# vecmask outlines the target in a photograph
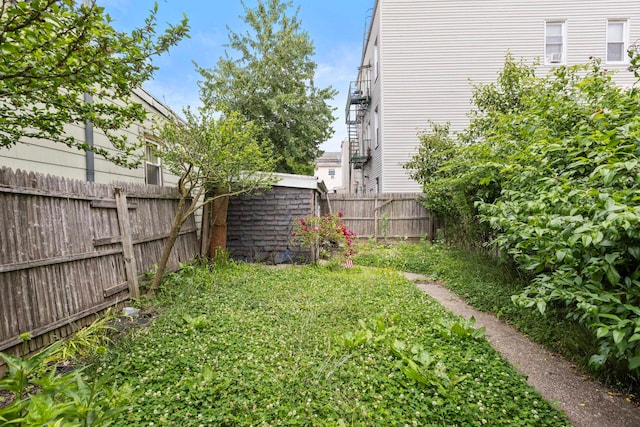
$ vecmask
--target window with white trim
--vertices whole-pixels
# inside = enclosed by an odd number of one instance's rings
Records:
[[[375,148],[378,148],[380,144],[380,132],[379,113],[379,109],[377,105],[374,111],[374,122],[375,142]]]
[[[545,52],[544,61],[545,65],[558,65],[566,63],[565,56],[566,58],[566,23],[563,21],[547,21],[545,24]]]
[[[379,66],[379,49],[378,40],[376,37],[374,44],[374,49],[373,53],[374,59],[374,81],[377,81],[379,74],[380,71]]]
[[[627,63],[628,35],[628,20],[613,19],[607,20],[607,28],[606,41],[607,45],[606,52],[606,63]]]
[[[328,169],[328,174],[332,180],[333,179],[334,179],[336,174],[336,170],[334,169]]]
[[[149,185],[162,185],[162,173],[161,160],[157,154],[157,144],[148,140],[145,143],[145,159],[144,163],[145,173],[145,183]]]

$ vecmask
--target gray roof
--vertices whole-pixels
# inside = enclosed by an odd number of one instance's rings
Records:
[[[340,165],[342,161],[342,152],[326,152],[316,160],[316,165]]]

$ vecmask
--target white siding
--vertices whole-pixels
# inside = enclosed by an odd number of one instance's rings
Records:
[[[449,121],[453,131],[463,129],[468,123],[466,115],[470,108],[471,86],[469,80],[476,82],[493,82],[503,65],[506,52],[511,51],[515,58],[542,59],[544,52],[544,25],[546,20],[564,20],[567,26],[567,61],[569,65],[586,62],[590,56],[605,58],[607,19],[629,19],[630,43],[640,38],[640,7],[636,0],[617,1],[575,0],[541,0],[534,2],[525,2],[518,0],[439,0],[421,1],[399,0],[378,0],[368,50],[372,47],[373,39],[378,38],[381,70],[379,94],[375,90],[370,113],[379,101],[382,133],[382,160],[374,157],[372,170],[381,165],[381,190],[385,192],[420,191],[418,184],[411,181],[402,166],[415,151],[418,141],[416,135],[419,129],[426,129],[428,120],[443,123]],[[608,69],[621,70],[617,80],[623,84],[631,84],[634,80],[624,65],[607,65]]]
[[[324,182],[329,192],[340,191],[344,189],[343,184],[343,171],[342,167],[339,163],[338,165],[326,166],[317,166],[314,173],[318,180]],[[333,169],[335,173],[333,176],[329,174],[329,169]]]
[[[86,181],[86,161],[85,152],[74,148],[70,148],[62,144],[39,140],[29,140],[8,148],[0,149],[0,166],[7,166],[11,168],[48,174]],[[95,183],[110,183],[120,181],[144,184],[145,180],[144,166],[132,169],[118,166],[97,155],[94,155]],[[132,96],[136,101],[141,103],[149,112],[146,123],[142,124],[135,124],[130,127],[119,132],[126,135],[132,141],[137,141],[143,134],[145,129],[152,129],[151,117],[166,116],[169,110],[144,91],[136,90]],[[94,145],[115,151],[101,130],[94,127]],[[72,124],[66,126],[66,133],[81,141],[85,141],[84,126]],[[177,178],[164,171],[163,175],[164,179],[163,185],[169,186],[177,184]]]
[[[382,137],[383,133],[382,125],[382,78],[382,42],[380,37],[379,26],[380,24],[379,13],[374,13],[372,18],[370,35],[366,45],[363,59],[363,63],[369,66],[371,70],[369,74],[371,77],[370,85],[371,101],[366,115],[363,120],[363,125],[366,129],[367,125],[370,124],[370,134],[366,137],[371,139],[371,160],[364,167],[361,171],[356,171],[355,176],[361,185],[360,190],[369,193],[377,190],[381,192],[381,188],[376,188],[376,178],[382,183],[382,166],[384,161]],[[376,147],[376,121],[374,117],[376,108],[378,108],[378,123],[380,135],[380,144]],[[375,71],[376,65],[376,55],[375,53],[377,41],[377,56],[379,73]]]

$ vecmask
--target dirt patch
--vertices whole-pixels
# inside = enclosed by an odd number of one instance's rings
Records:
[[[123,333],[128,330],[134,328],[145,327],[149,325],[157,315],[157,313],[153,308],[149,308],[144,310],[140,310],[136,315],[132,316],[121,316],[114,319],[110,326],[112,326],[119,334]]]
[[[405,272],[406,277],[416,283],[417,287],[439,302],[449,310],[468,319],[473,316],[476,320],[476,327],[485,327],[487,340],[521,373],[527,377],[528,383],[541,393],[543,397],[565,413],[574,427],[640,427],[640,409],[626,398],[600,384],[584,378],[573,365],[558,355],[550,352],[530,340],[512,326],[487,313],[477,311],[464,302],[461,298],[442,285],[431,281],[425,276]]]

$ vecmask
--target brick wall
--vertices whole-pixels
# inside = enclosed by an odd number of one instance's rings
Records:
[[[290,244],[295,219],[304,217],[315,212],[315,190],[284,187],[274,187],[257,195],[244,195],[230,199],[227,220],[227,247],[233,259],[255,262],[264,262],[272,264],[302,262],[310,259],[310,252]]]

